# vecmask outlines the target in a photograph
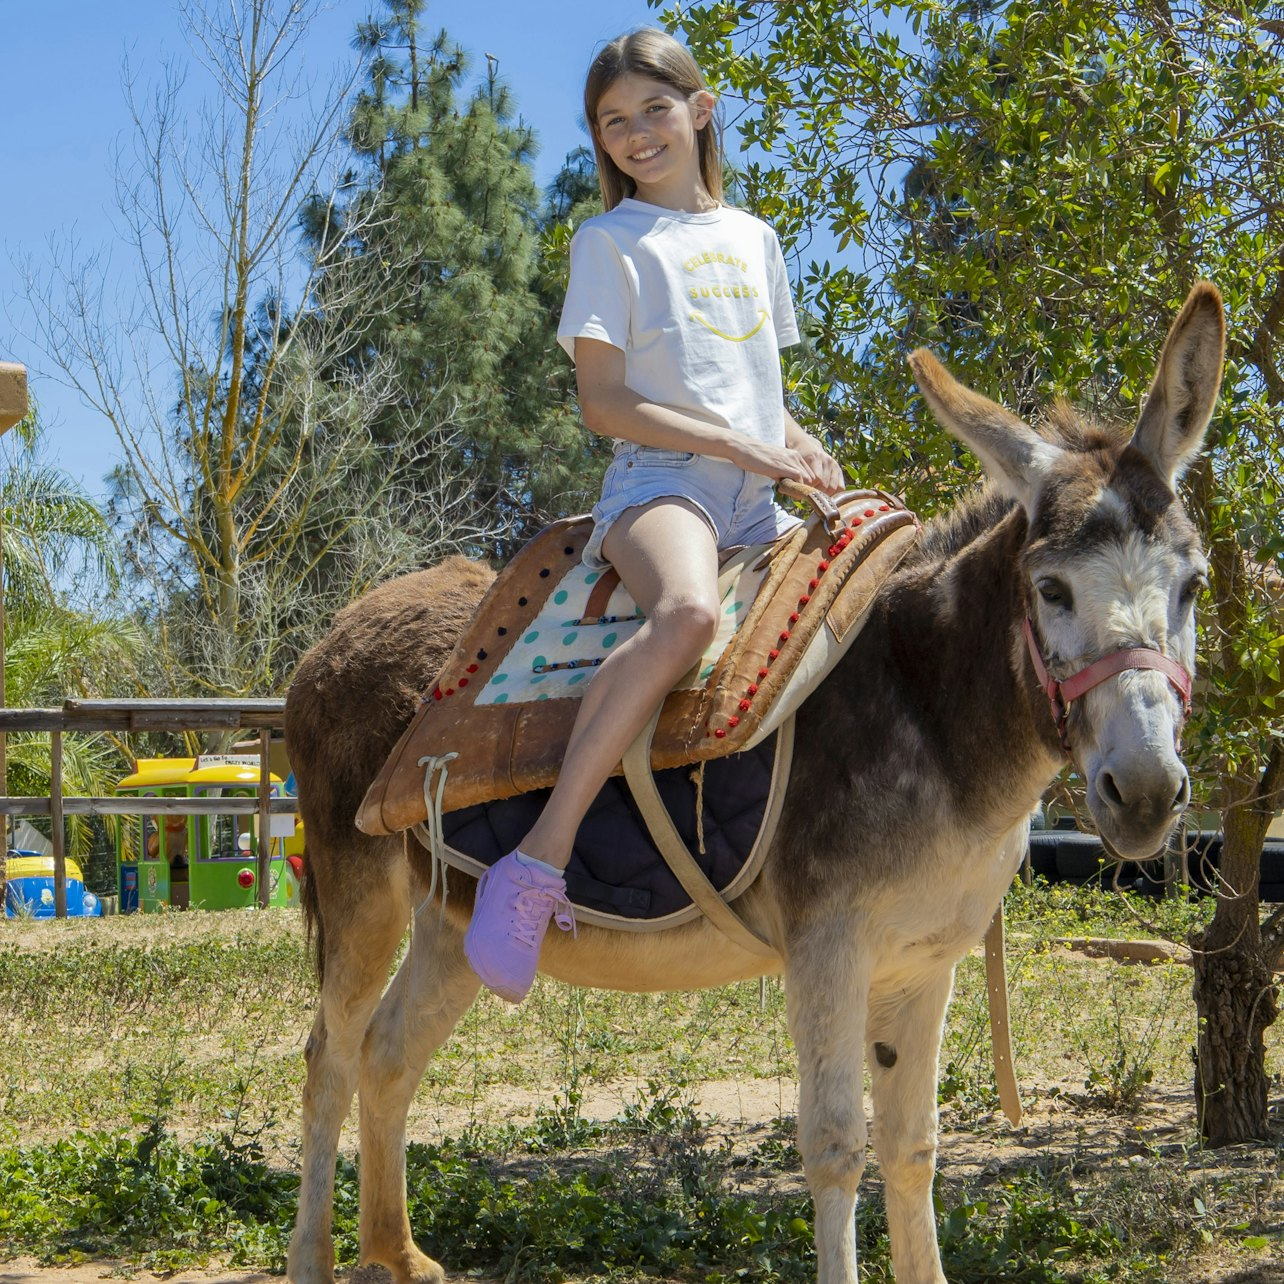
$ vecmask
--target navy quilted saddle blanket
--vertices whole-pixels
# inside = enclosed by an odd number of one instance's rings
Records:
[[[697,911],[655,847],[623,777],[610,778],[581,824],[567,874],[568,897],[577,908],[619,920],[646,920],[651,927],[662,926],[654,921]],[[677,767],[654,773],[660,795],[683,841],[714,887],[729,898],[745,888],[734,886],[760,835],[769,799],[777,736],[773,734],[748,751],[704,763],[702,784],[697,785],[698,767]],[[489,866],[513,849],[534,823],[551,791],[540,790],[451,811],[442,817],[445,842],[452,851]]]

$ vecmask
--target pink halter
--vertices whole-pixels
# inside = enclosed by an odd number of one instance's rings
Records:
[[[1181,700],[1183,721],[1191,711],[1191,676],[1184,667],[1160,652],[1149,648],[1125,648],[1104,656],[1064,680],[1057,680],[1050,675],[1041,653],[1031,620],[1028,615],[1022,625],[1031,659],[1041,688],[1049,700],[1052,715],[1063,747],[1068,754],[1070,749],[1067,733],[1067,722],[1070,704],[1110,677],[1129,669],[1148,669],[1160,672],[1167,678]]]

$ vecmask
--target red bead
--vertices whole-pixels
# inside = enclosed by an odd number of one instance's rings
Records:
[[[719,728],[714,733],[715,737],[720,739],[726,737],[726,730]]]
[[[768,657],[769,661],[773,661],[779,657],[779,650],[774,649],[768,652]],[[764,672],[763,676],[765,676]]]
[[[886,504],[879,505],[878,511],[883,512],[890,511],[890,506]]]
[[[865,510],[864,515],[867,517],[873,517],[875,514],[875,509],[872,508]]]
[[[832,558],[836,556],[840,550],[841,546],[838,544],[831,544],[827,550],[829,558]]]
[[[824,574],[829,568],[829,561],[823,559],[818,565],[818,574]]]
[[[800,616],[798,612],[792,612],[789,617],[789,623],[793,625],[798,623]]]
[[[801,607],[806,605],[810,600],[810,594],[802,594],[799,599],[799,606]]]
[[[740,719],[738,716],[733,716],[728,719],[728,727],[734,728],[739,725]]]
[[[444,694],[448,697],[454,694],[454,688],[447,688]]]
[[[464,677],[458,680],[458,686],[461,690],[469,685],[469,678]]]
[[[747,695],[751,698],[755,696],[758,692],[759,687],[755,684],[751,684],[747,689]],[[764,675],[765,677],[765,670]]]
[[[858,517],[852,520],[851,526],[855,528],[859,527],[863,522],[863,518]]]
[[[471,663],[473,664],[468,665],[466,671],[471,674],[476,673],[479,666],[475,663]]]
[[[758,670],[758,676],[760,680],[765,678],[769,675],[769,670],[765,667]]]
[[[819,586],[819,579],[814,578],[809,581],[809,591],[814,592]]]
[[[440,701],[442,698],[442,692],[439,688],[434,690],[433,695],[433,700]]]
[[[746,698],[740,701],[738,705],[739,709],[743,712],[749,710],[751,706],[751,701]]]

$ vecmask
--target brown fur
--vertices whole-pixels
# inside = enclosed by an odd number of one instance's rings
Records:
[[[325,904],[340,897],[339,882],[360,900],[360,881],[378,878],[379,855],[389,849],[386,840],[367,839],[355,831],[351,823],[371,778],[371,764],[377,769],[395,744],[459,634],[495,577],[487,566],[456,555],[431,568],[388,581],[337,614],[331,632],[303,658],[293,679],[286,708],[285,735],[301,789],[300,806],[309,852],[308,875],[303,884],[303,911],[314,944],[318,976],[325,978]],[[355,856],[335,869],[326,857],[346,850]],[[324,783],[324,792],[308,787],[314,782]]]

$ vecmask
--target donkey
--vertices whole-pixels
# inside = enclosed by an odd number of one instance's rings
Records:
[[[756,884],[735,903],[747,922],[777,947],[800,1064],[798,1143],[814,1202],[818,1277],[822,1284],[857,1284],[854,1208],[867,1150],[861,1067],[869,1067],[894,1269],[899,1284],[944,1284],[930,1195],[936,1162],[938,1052],[956,961],[980,939],[1019,866],[1031,812],[1071,748],[1100,834],[1119,859],[1145,859],[1162,847],[1189,794],[1178,744],[1194,651],[1193,605],[1206,571],[1196,532],[1174,492],[1178,477],[1202,443],[1220,383],[1225,323],[1215,287],[1196,286],[1173,325],[1134,433],[1127,444],[1060,407],[1042,432],[955,381],[926,350],[910,357],[917,384],[936,417],[981,458],[990,487],[935,524],[886,586],[853,647],[799,711],[793,774],[777,839]],[[412,842],[363,836],[352,823],[363,794],[492,577],[487,569],[458,558],[382,586],[339,613],[331,632],[302,660],[287,698],[286,729],[308,840],[305,904],[323,983],[307,1047],[300,1202],[287,1270],[295,1284],[333,1280],[331,1209],[338,1134],[355,1089],[360,1101],[362,1260],[385,1264],[398,1284],[439,1284],[445,1271],[415,1246],[405,1207],[404,1131],[408,1105],[430,1057],[475,999],[479,986],[461,951],[471,899],[470,880],[453,872],[445,911],[427,897],[428,864]],[[552,932],[540,958],[545,973],[575,984],[631,990],[718,986],[774,970],[701,920],[646,935],[581,926],[577,940]],[[388,969],[413,913],[413,944],[385,992]]]

